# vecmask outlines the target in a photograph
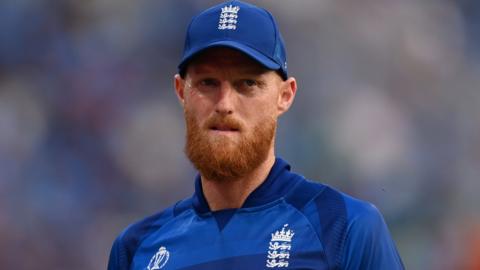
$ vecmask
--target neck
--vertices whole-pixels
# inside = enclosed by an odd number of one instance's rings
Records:
[[[203,192],[211,211],[216,211],[226,209],[240,208],[244,203],[248,196],[259,186],[263,183],[275,162],[275,157],[272,150],[267,159],[258,166],[258,167],[248,174],[239,178],[234,179],[230,179],[227,181],[218,181],[207,179],[203,176],[201,177]]]

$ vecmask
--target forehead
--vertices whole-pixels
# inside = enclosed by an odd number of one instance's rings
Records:
[[[234,69],[239,72],[252,73],[258,74],[265,73],[270,71],[254,60],[245,54],[237,50],[224,47],[217,47],[208,49],[193,58],[189,64],[187,69],[187,73],[193,71],[194,73],[228,69]]]

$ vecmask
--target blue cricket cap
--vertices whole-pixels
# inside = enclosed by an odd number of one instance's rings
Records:
[[[243,52],[268,69],[278,71],[284,80],[288,78],[285,46],[277,25],[271,13],[264,9],[241,1],[228,1],[212,7],[202,12],[191,20],[187,30],[184,50],[182,59],[178,67],[180,74],[184,73],[189,62],[193,57],[207,49],[214,47],[229,47]]]

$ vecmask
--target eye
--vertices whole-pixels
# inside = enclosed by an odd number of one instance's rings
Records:
[[[245,79],[244,81],[243,79],[243,84],[248,87],[253,87],[257,85],[258,84],[255,80],[251,79]]]
[[[246,79],[242,79],[237,81],[235,84],[236,89],[241,93],[251,95],[255,94],[259,90],[263,88],[263,85],[261,81],[253,78],[248,78]]]
[[[210,87],[214,87],[218,85],[218,81],[215,81],[217,80],[210,78],[206,78],[208,79],[204,79],[200,81],[200,86]]]
[[[235,83],[237,89],[243,92],[250,92],[257,88],[259,84],[256,80],[252,79],[241,79]]]
[[[212,78],[205,78],[199,80],[195,83],[194,84],[198,91],[203,92],[210,92],[218,88],[220,84],[221,83],[217,80]]]

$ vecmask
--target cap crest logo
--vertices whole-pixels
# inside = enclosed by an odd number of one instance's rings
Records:
[[[230,5],[222,8],[222,10],[220,16],[218,27],[219,30],[236,30],[237,25],[236,27],[238,16],[238,12],[241,8],[238,6],[234,6]]]

